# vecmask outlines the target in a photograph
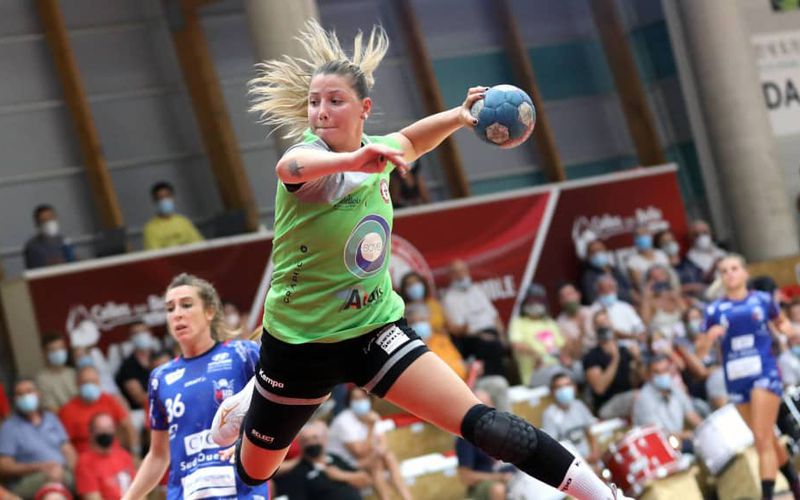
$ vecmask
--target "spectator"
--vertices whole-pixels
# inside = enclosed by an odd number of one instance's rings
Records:
[[[95,343],[99,340],[99,331],[97,339],[90,344],[76,345],[75,341],[72,342],[72,358],[75,364],[75,368],[79,370],[87,366],[96,368],[100,378],[100,385],[102,390],[119,398],[121,402],[125,400],[120,394],[120,390],[115,380],[115,373],[117,370],[113,367],[111,362]]]
[[[147,388],[150,372],[150,358],[156,347],[156,340],[152,335],[147,324],[142,321],[136,321],[129,326],[129,337],[133,346],[134,350],[123,362],[115,377],[115,381],[129,407],[131,422],[135,430],[140,433],[144,427],[145,419],[144,408],[148,400]]]
[[[188,218],[176,213],[175,206],[175,193],[172,185],[162,181],[153,185],[151,189],[151,198],[156,205],[157,215],[150,219],[144,227],[143,234],[144,241],[143,245],[145,250],[166,248],[203,241],[203,237]]]
[[[330,432],[331,439],[328,448],[328,452],[341,458],[353,469],[369,471],[374,487],[380,499],[387,499],[392,497],[390,489],[392,486],[401,498],[408,500],[412,497],[400,471],[399,465],[392,451],[388,449],[385,436],[376,426],[380,418],[377,413],[372,410],[370,397],[362,388],[352,387],[348,394],[348,408],[339,413],[332,421]],[[387,484],[385,475],[388,471],[391,484]]]
[[[691,224],[689,234],[692,245],[686,256],[689,261],[699,268],[702,272],[706,283],[710,283],[714,277],[717,262],[726,255],[726,252],[717,246],[712,237],[711,230],[707,222],[700,220],[696,220]]]
[[[223,314],[227,328],[231,332],[228,338],[233,339],[248,340],[250,332],[246,329],[240,312],[237,306],[233,303],[229,301],[222,301],[223,310]]]
[[[597,420],[583,402],[575,397],[576,393],[575,384],[567,373],[561,372],[554,375],[550,382],[550,392],[556,401],[545,409],[542,418],[542,430],[560,442],[569,441],[588,464],[595,464],[600,458],[600,450],[597,442],[589,429]]]
[[[682,443],[682,451],[686,453],[692,453],[692,434],[691,430],[699,425],[702,419],[695,411],[690,399],[684,391],[675,387],[676,378],[672,371],[672,365],[668,357],[659,355],[652,358],[649,364],[649,380],[640,390],[633,409],[633,424],[638,426],[655,425],[661,428],[666,432],[679,438]]]
[[[38,232],[36,236],[31,237],[27,242],[24,249],[25,267],[31,269],[75,261],[75,254],[72,245],[61,234],[55,210],[51,205],[41,204],[34,209],[33,216]]]
[[[701,269],[689,260],[681,255],[681,248],[673,233],[669,230],[665,230],[656,234],[654,238],[655,245],[665,253],[669,259],[669,264],[674,272],[677,276],[681,286],[681,290],[684,294],[695,297],[702,297],[705,290],[704,274]]]
[[[512,319],[509,326],[509,337],[523,383],[529,384],[534,372],[544,367],[558,364],[558,355],[565,342],[557,324],[548,313],[546,290],[541,285],[533,283],[529,286],[521,307],[520,315]]]
[[[702,342],[702,334],[703,312],[700,308],[692,306],[686,309],[683,318],[683,334],[672,339],[674,348],[684,366],[681,370],[684,382],[691,397],[702,400],[707,400],[706,383],[713,366],[720,364],[716,358],[717,350],[705,351],[699,356],[698,344]],[[675,362],[676,366],[681,367],[680,362]]]
[[[314,500],[318,499],[345,500],[358,500],[362,498],[360,490],[372,484],[372,480],[367,472],[357,470],[339,457],[327,451],[328,431],[326,424],[319,419],[305,425],[298,434],[298,439],[302,452],[299,462],[288,472],[278,475],[275,480],[278,496],[285,495],[292,500]]]
[[[21,498],[5,488],[1,485],[0,486],[0,500],[22,500]]]
[[[98,413],[106,413],[110,414],[123,433],[124,444],[129,447],[138,447],[139,441],[127,411],[117,400],[114,396],[102,391],[97,370],[91,366],[86,366],[78,370],[77,379],[79,394],[62,407],[59,416],[76,450],[81,453],[89,448],[90,440],[89,424],[93,416]]]
[[[633,284],[641,291],[646,281],[646,272],[654,265],[658,265],[669,266],[669,259],[666,254],[659,249],[654,248],[653,236],[648,226],[644,225],[640,225],[636,229],[633,236],[636,252],[628,257],[626,263],[626,267],[631,277]]]
[[[89,422],[90,442],[89,448],[80,454],[77,462],[75,475],[76,490],[83,500],[119,500],[130,485],[135,474],[135,469],[132,456],[115,442],[116,427],[113,417],[106,413],[96,413]]]
[[[594,326],[598,341],[598,346],[589,351],[583,359],[586,378],[592,393],[594,407],[601,419],[606,419],[629,416],[635,394],[633,388],[637,385],[639,358],[624,346],[619,345],[607,313],[603,310],[598,310],[594,316]]]
[[[791,322],[793,330],[795,335],[800,335],[800,297],[794,297],[786,308],[787,319]]]
[[[430,197],[419,167],[410,169],[406,175],[400,175],[399,171],[393,170],[390,176],[390,194],[394,209],[425,204],[430,202]]]
[[[678,289],[673,287],[669,280],[670,278],[669,272],[664,266],[655,265],[648,271],[646,281],[642,290],[641,319],[649,328],[651,332],[657,332],[670,341],[677,336],[685,335],[684,325],[682,320],[686,307]]]
[[[603,275],[596,280],[597,298],[591,309],[593,316],[599,311],[605,311],[610,322],[610,326],[621,341],[620,343],[630,349],[637,349],[637,342],[643,342],[646,329],[642,320],[634,308],[628,303],[618,299],[618,285],[615,279],[609,275]]]
[[[76,459],[76,454],[63,427],[55,415],[42,409],[39,403],[39,392],[33,380],[21,379],[14,386],[14,399],[15,413],[0,426],[0,476],[10,480],[9,489],[15,494],[25,498],[32,498],[38,489],[48,482],[61,482],[72,485],[72,472]]]
[[[800,385],[800,335],[793,335],[788,338],[788,348],[782,352],[778,359],[778,363],[784,387],[790,387]]]
[[[468,489],[468,497],[474,500],[505,500],[508,492],[508,485],[515,475],[516,469],[511,465],[504,464],[486,454],[459,436],[456,441],[456,452],[458,459],[458,475],[460,480]],[[474,393],[482,403],[488,406],[494,406],[488,393],[479,390]]]
[[[447,322],[447,329],[453,335],[457,347],[465,358],[473,357],[484,361],[484,374],[489,375],[505,375],[503,360],[505,352],[503,324],[497,311],[483,290],[472,282],[468,266],[463,260],[455,260],[450,267],[450,286],[444,295],[443,304]]]
[[[560,330],[569,344],[572,348],[572,354],[576,356],[582,356],[583,352],[595,346],[596,339],[592,324],[592,313],[589,306],[581,305],[581,294],[573,283],[565,282],[558,289],[559,302],[561,307],[561,311],[556,320]]]
[[[581,290],[585,303],[590,304],[596,300],[597,282],[601,276],[612,276],[618,284],[618,295],[620,299],[632,304],[638,303],[638,295],[632,286],[627,276],[618,268],[614,266],[611,255],[602,240],[594,240],[587,245],[587,257],[584,263],[580,278]]]
[[[76,376],[75,370],[67,364],[69,353],[64,336],[54,333],[43,335],[42,343],[46,362],[45,368],[36,376],[36,382],[42,397],[41,404],[44,409],[56,414],[64,404],[77,395]]]
[[[446,329],[446,321],[441,303],[431,294],[427,281],[419,274],[412,271],[402,277],[399,287],[399,292],[406,305],[406,317],[409,324],[426,343],[430,349],[446,362],[463,380],[467,378],[467,365],[452,340]]]

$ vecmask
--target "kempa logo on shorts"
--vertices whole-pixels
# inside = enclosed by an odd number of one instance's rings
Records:
[[[267,384],[274,388],[284,388],[284,383],[274,380],[264,374],[263,370],[259,370],[259,377]]]
[[[264,435],[260,433],[254,429],[251,429],[250,434],[257,439],[266,443],[270,443],[274,442],[274,438],[269,436]]]

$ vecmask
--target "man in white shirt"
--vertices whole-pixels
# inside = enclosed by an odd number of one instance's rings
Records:
[[[591,464],[600,459],[600,451],[596,441],[590,432],[590,428],[597,420],[583,402],[575,397],[576,390],[575,385],[567,373],[562,372],[554,375],[550,382],[550,390],[555,402],[546,408],[542,417],[542,430],[561,442],[569,441],[586,461]]]
[[[659,355],[650,360],[650,375],[649,380],[641,389],[633,409],[633,424],[638,426],[655,425],[661,428],[667,433],[675,436],[682,440],[684,452],[692,452],[692,447],[691,439],[693,435],[690,429],[697,427],[703,420],[695,411],[691,401],[685,391],[674,386],[675,377],[671,371],[671,362],[669,358],[663,355]]]
[[[692,247],[687,253],[687,259],[700,268],[707,282],[712,281],[716,264],[718,260],[724,256],[726,252],[717,246],[714,241],[708,223],[702,220],[695,220],[690,227],[690,239],[692,242]]]
[[[785,386],[797,386],[800,382],[800,336],[793,336],[788,338],[788,348],[779,356],[778,361],[782,381]]]
[[[599,278],[596,284],[597,290],[597,300],[591,307],[592,318],[599,310],[606,310],[612,328],[620,340],[620,345],[631,348],[636,348],[636,344],[641,340],[643,341],[646,328],[642,320],[634,308],[629,304],[617,298],[617,284],[614,278],[606,275]]]
[[[484,374],[489,375],[505,375],[503,360],[505,350],[504,327],[497,311],[484,291],[472,282],[467,264],[461,260],[455,260],[450,267],[450,286],[445,293],[442,301],[447,323],[447,329],[454,338],[454,342],[464,358],[473,357],[484,361]]]

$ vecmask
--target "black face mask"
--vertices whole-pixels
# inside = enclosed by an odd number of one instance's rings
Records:
[[[112,445],[114,438],[114,434],[110,433],[100,433],[95,435],[94,439],[97,445],[104,449],[108,448]]]
[[[312,459],[316,459],[322,454],[323,448],[321,444],[312,444],[307,446],[303,450],[303,455],[308,458]]]

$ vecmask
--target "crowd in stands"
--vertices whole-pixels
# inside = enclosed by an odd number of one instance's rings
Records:
[[[588,429],[599,421],[622,417],[633,426],[656,425],[675,438],[684,452],[693,453],[693,429],[727,401],[718,347],[707,341],[702,330],[704,305],[716,296],[714,264],[726,253],[715,243],[706,222],[691,224],[688,249],[668,230],[654,234],[645,226],[637,228],[631,239],[636,251],[620,261],[599,239],[586,245],[578,281],[558,283],[551,291],[536,283],[529,286],[507,326],[463,260],[451,263],[447,286],[439,289],[417,272],[408,272],[396,286],[406,304],[406,320],[433,351],[474,388],[481,401],[509,411],[509,386],[548,387],[553,402],[542,413],[541,428],[579,453],[587,462],[600,469],[601,449]],[[33,498],[37,491],[47,491],[51,498],[71,498],[70,491],[86,499],[117,498],[130,482],[138,462],[147,448],[147,389],[150,370],[174,356],[169,339],[157,339],[144,322],[131,323],[122,361],[113,367],[95,346],[71,346],[67,338],[54,334],[42,336],[46,366],[35,379],[19,379],[8,396],[13,409],[0,405],[3,422],[0,431],[0,498]],[[412,498],[394,451],[390,448],[369,395],[360,388],[342,386],[298,436],[283,467],[273,481],[273,493],[293,499],[357,499],[370,489],[380,498]],[[473,499],[505,499],[517,472],[459,439],[452,444],[458,460],[458,477]],[[177,233],[199,238],[174,211],[173,190],[166,184],[153,187],[153,200],[159,208],[147,240],[152,247],[182,243]],[[799,335],[781,340],[778,346],[784,384],[800,383],[800,303],[776,294]],[[36,212],[42,233],[29,243],[40,262],[66,254],[53,251],[64,243],[52,226],[56,212],[50,206]],[[235,304],[224,303],[225,320],[241,339],[249,337]],[[774,292],[768,280],[759,280],[754,285]],[[35,247],[52,243],[47,251]]]

